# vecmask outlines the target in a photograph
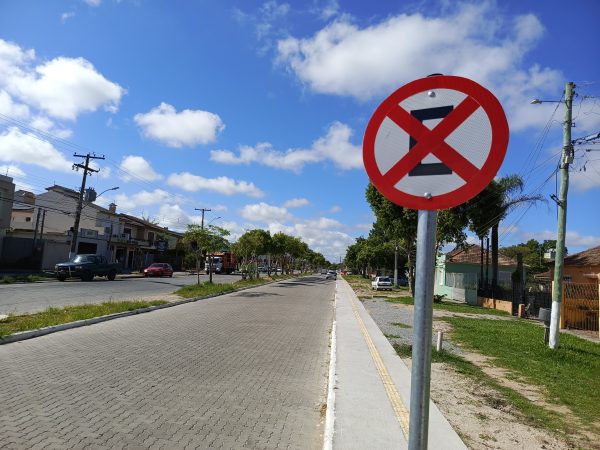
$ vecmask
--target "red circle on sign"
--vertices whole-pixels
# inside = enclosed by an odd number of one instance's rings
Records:
[[[441,75],[423,78],[410,82],[397,90],[381,103],[372,116],[366,128],[363,144],[363,160],[368,176],[375,187],[390,201],[407,208],[425,210],[435,210],[451,208],[465,202],[480,193],[494,177],[502,164],[508,144],[509,136],[508,123],[502,107],[494,95],[488,90],[474,81],[462,77]],[[415,131],[403,130],[417,141],[417,145],[410,150],[386,174],[382,174],[375,158],[375,140],[380,127],[385,118],[389,116],[392,110],[399,109],[407,114],[399,105],[404,100],[418,93],[429,91],[435,89],[450,89],[466,94],[465,100],[451,114],[432,130],[421,131],[421,137],[414,136]],[[402,178],[422,160],[424,156],[442,147],[448,148],[449,153],[440,159],[459,173],[464,182],[462,186],[446,193],[428,198],[403,192],[395,187],[399,180],[389,175],[392,171]],[[492,131],[490,150],[487,158],[480,169],[476,167],[447,145],[443,139],[480,107],[484,110],[490,122]],[[419,147],[419,141],[423,141],[423,145]]]

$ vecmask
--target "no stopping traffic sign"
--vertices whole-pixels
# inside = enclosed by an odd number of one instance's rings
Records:
[[[482,191],[493,178],[502,164],[508,144],[509,132],[507,120],[501,105],[492,93],[474,81],[461,77],[439,75],[416,80],[394,91],[376,110],[368,123],[363,142],[363,160],[368,175],[375,187],[387,198],[397,204],[408,208],[426,210],[446,209],[465,202]]]

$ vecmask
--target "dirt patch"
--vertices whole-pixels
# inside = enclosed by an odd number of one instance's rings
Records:
[[[432,366],[431,385],[431,398],[458,433],[469,448],[477,450],[482,449],[536,449],[561,450],[577,448],[572,445],[545,431],[523,424],[519,418],[518,412],[514,411],[499,393],[489,388],[459,374],[449,365],[435,362]]]

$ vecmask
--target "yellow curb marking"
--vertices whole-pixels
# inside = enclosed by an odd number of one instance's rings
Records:
[[[397,419],[399,422],[405,438],[408,438],[409,428],[409,413],[407,409],[404,405],[388,371],[387,370],[381,357],[372,340],[366,327],[352,298],[349,298],[352,308],[368,347],[389,399],[391,403]]]

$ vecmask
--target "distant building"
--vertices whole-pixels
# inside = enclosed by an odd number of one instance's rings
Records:
[[[571,255],[564,257],[563,274],[563,280],[568,282],[579,283],[587,283],[600,284],[600,246]],[[553,261],[548,274],[552,281],[554,277],[554,263]]]
[[[3,239],[8,229],[10,228],[12,212],[13,201],[15,186],[11,177],[0,175],[0,253],[1,255]]]

